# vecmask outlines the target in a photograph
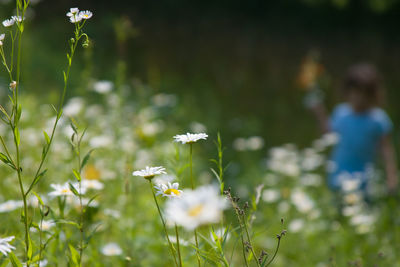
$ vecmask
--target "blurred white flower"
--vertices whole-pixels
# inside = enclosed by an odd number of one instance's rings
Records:
[[[355,214],[357,215],[352,216],[350,220],[350,223],[353,225],[372,225],[375,221],[375,216],[371,214]]]
[[[175,140],[175,142],[180,142],[183,144],[191,144],[196,142],[201,139],[207,140],[208,135],[204,133],[191,134],[193,133],[185,133],[187,134],[180,135],[176,135],[173,137]]]
[[[100,80],[102,81],[98,81],[93,84],[93,90],[98,93],[102,94],[106,94],[112,91],[114,85],[113,82],[106,80]]]
[[[308,148],[303,151],[302,156],[301,164],[302,168],[306,171],[311,171],[316,169],[321,166],[324,162],[324,157],[318,154],[314,149]]]
[[[146,166],[146,168],[142,170],[135,171],[131,174],[134,176],[140,176],[146,179],[151,179],[156,175],[162,174],[166,174],[165,169],[165,168],[161,166],[157,167],[152,167]]]
[[[265,189],[263,192],[262,197],[263,201],[264,201],[268,203],[276,202],[280,197],[280,192],[278,190],[270,189]]]
[[[247,148],[247,142],[245,138],[239,137],[240,138],[236,138],[233,143],[233,148],[238,151],[245,151]]]
[[[5,37],[5,34],[0,34],[0,46],[4,45],[3,44],[2,40],[3,41]]]
[[[291,200],[298,210],[298,211],[303,213],[310,212],[314,207],[314,203],[310,197],[305,193],[301,190],[297,189],[293,191],[293,192],[291,195]]]
[[[200,187],[192,191],[192,190],[185,191],[181,198],[173,198],[168,200],[165,207],[166,220],[170,224],[176,224],[183,227],[187,230],[192,230],[196,228],[200,225],[219,222],[222,217],[222,212],[227,206],[226,200],[221,196],[218,188],[209,185]]]
[[[357,193],[353,192],[354,193],[346,194],[343,197],[344,202],[349,205],[353,205],[359,203],[363,200],[361,193]]]
[[[0,204],[0,213],[9,212],[17,209],[23,206],[23,202],[19,200],[9,200],[5,202]]]
[[[247,141],[247,146],[249,150],[259,150],[263,148],[264,144],[264,139],[262,137],[258,136],[251,136],[253,137],[249,137]]]
[[[228,240],[230,238],[230,234],[228,230],[229,229],[223,228],[219,228],[214,230],[214,233],[216,236],[220,241],[222,244],[222,242]],[[210,237],[213,242],[216,243],[217,239],[216,241],[215,238],[211,230],[210,233]],[[224,239],[225,237],[225,240]]]
[[[179,244],[184,246],[188,246],[191,244],[186,240],[185,240],[181,237],[179,237]],[[170,235],[168,236],[170,241],[173,243],[177,243],[176,235]]]
[[[93,15],[94,14],[90,11],[86,10],[87,11],[81,11],[80,10],[79,15],[81,18],[87,20],[85,19],[90,19]]]
[[[155,121],[157,122],[152,122],[143,124],[141,129],[142,129],[143,134],[147,136],[153,136],[159,133],[164,129],[164,125],[163,125],[162,121]]]
[[[291,221],[288,226],[289,233],[296,233],[303,229],[304,225],[304,220],[302,219],[295,219]]]
[[[89,144],[91,148],[109,147],[110,146],[113,144],[113,139],[111,136],[107,135],[102,135],[98,136],[95,136],[91,138],[90,139]]]
[[[13,236],[9,236],[11,237],[1,238],[0,239],[0,251],[3,255],[8,256],[6,255],[12,251],[10,250],[14,250],[17,249],[13,246],[9,244],[15,237]]]
[[[2,22],[2,23],[4,27],[9,27],[13,25],[14,25],[15,21],[12,19],[7,19]]]
[[[306,173],[300,177],[300,184],[304,186],[317,186],[321,185],[322,181],[322,177],[318,174],[310,173]]]
[[[299,156],[295,146],[291,145],[292,144],[287,144],[286,146],[280,147],[271,148],[269,151],[269,158],[267,161],[267,167],[274,172],[282,174],[286,176],[296,177],[296,176],[300,175],[301,170],[299,164]]]
[[[159,107],[163,107],[168,106],[170,107],[175,105],[177,101],[176,96],[171,94],[167,94],[162,93],[155,95],[154,95],[151,100],[152,100],[153,104]]]
[[[96,190],[102,190],[104,188],[104,184],[98,181],[99,180],[89,179],[83,179],[81,182],[81,186],[87,190],[91,189]]]
[[[351,192],[356,191],[360,188],[361,182],[361,180],[360,179],[350,178],[349,180],[349,177],[343,177],[345,178],[339,180],[341,180],[341,187],[342,191],[347,192]]]
[[[345,216],[353,216],[360,213],[362,209],[360,205],[353,205],[351,206],[344,206],[342,209],[342,214]]]
[[[198,122],[192,122],[189,127],[191,131],[196,132],[205,132],[207,131],[207,127],[203,124]]]
[[[15,22],[21,22],[26,18],[23,18],[20,16],[12,16],[11,19]]]
[[[57,224],[54,221],[50,220],[43,220],[43,221],[38,223],[38,224],[42,231],[48,231]]]
[[[154,179],[154,183],[157,184],[165,184],[170,183],[178,178],[174,175],[167,174],[163,174],[158,176]]]
[[[177,197],[181,197],[182,192],[183,191],[178,189],[179,187],[179,183],[175,183],[171,184],[169,181],[167,184],[158,184],[153,187],[156,189],[156,195],[161,195],[165,197],[172,198]]]
[[[49,193],[47,194],[52,197],[65,196],[72,196],[74,195],[70,188],[70,186],[68,182],[67,182],[63,184],[53,184],[49,185],[55,190]],[[86,193],[85,188],[81,188],[79,191],[79,187],[75,187],[78,193],[82,194],[82,195]]]
[[[261,149],[264,145],[264,141],[262,137],[257,136],[253,136],[246,139],[241,137],[234,140],[233,145],[234,149],[240,151],[250,150],[253,151]]]
[[[121,255],[123,251],[117,243],[109,243],[107,244],[101,248],[101,253],[106,256],[116,256]]]
[[[104,214],[112,217],[116,219],[118,219],[122,216],[121,215],[120,211],[112,209],[104,209]]]
[[[63,108],[63,113],[64,115],[72,117],[78,115],[81,111],[83,108],[85,104],[85,101],[80,97],[72,97]]]

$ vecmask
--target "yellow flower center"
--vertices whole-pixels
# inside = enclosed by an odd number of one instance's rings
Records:
[[[196,206],[195,206],[188,211],[188,215],[192,217],[195,217],[199,215],[202,211],[204,207],[202,206],[204,205],[198,205]]]
[[[171,195],[172,195],[172,193],[178,196],[180,195],[180,192],[176,189],[170,188],[166,190],[165,189],[164,194]]]
[[[88,165],[85,170],[84,177],[89,180],[99,180],[100,178],[101,173],[100,172],[94,165]]]
[[[61,192],[64,193],[68,193],[71,191],[68,189],[62,189]]]

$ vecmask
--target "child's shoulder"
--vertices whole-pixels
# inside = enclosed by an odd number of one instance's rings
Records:
[[[351,106],[347,103],[343,102],[344,103],[338,103],[340,104],[336,105],[332,113],[333,117],[340,117],[349,115],[353,113]]]

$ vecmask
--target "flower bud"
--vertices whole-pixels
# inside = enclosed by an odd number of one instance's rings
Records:
[[[17,85],[17,82],[16,81],[12,81],[9,85],[9,86],[11,90],[15,90]]]

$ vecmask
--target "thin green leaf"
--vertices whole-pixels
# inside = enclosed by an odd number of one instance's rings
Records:
[[[72,170],[75,176],[79,183],[81,180],[81,176],[79,172],[76,170],[74,169]]]
[[[69,182],[69,187],[71,191],[72,191],[74,195],[79,197],[79,194],[75,187],[70,183]]]
[[[11,262],[13,267],[22,267],[22,265],[20,261],[18,259],[13,252],[10,252],[9,254],[9,258]]]
[[[90,150],[84,157],[81,165],[81,170],[82,170],[89,160],[92,152],[95,150],[94,149]]]
[[[44,130],[43,133],[47,144],[50,144],[50,139],[48,135]]]
[[[19,146],[20,142],[20,134],[18,129],[17,126],[14,130],[14,136],[16,144]]]
[[[70,244],[68,244],[69,246],[69,250],[70,248],[72,262],[77,266],[79,266],[78,261],[79,263],[79,258],[80,256],[77,250]]]

